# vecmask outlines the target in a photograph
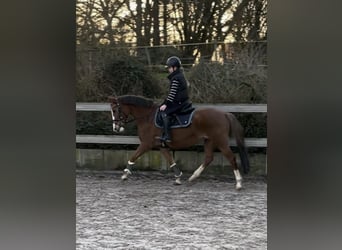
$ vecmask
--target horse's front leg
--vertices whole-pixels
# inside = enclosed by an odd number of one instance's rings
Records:
[[[122,176],[121,177],[122,180],[127,180],[128,176],[132,174],[133,168],[135,164],[135,161],[142,155],[150,149],[150,147],[144,144],[140,144],[139,146],[134,153],[130,158],[128,161],[127,165]]]
[[[178,185],[182,185],[181,180],[180,178],[182,174],[181,170],[177,167],[176,163],[173,158],[171,154],[170,153],[169,149],[163,148],[159,149],[169,164],[170,168],[172,168],[174,172],[175,176],[176,179],[174,184]]]

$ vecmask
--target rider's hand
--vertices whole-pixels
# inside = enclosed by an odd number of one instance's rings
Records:
[[[164,104],[161,106],[160,106],[159,110],[162,111],[164,111],[165,110],[167,106]]]

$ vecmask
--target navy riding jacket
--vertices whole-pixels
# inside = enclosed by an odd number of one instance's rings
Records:
[[[177,69],[177,70],[168,75],[168,77],[167,77],[170,81],[169,91],[168,95],[162,104],[166,104],[167,108],[165,110],[166,114],[170,115],[171,114],[176,113],[189,103],[189,99],[187,82],[183,73],[180,69]]]

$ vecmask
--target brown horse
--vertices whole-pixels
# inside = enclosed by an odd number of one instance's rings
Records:
[[[204,161],[188,180],[191,181],[198,177],[201,173],[213,160],[213,152],[217,147],[230,162],[232,166],[236,181],[236,189],[242,189],[242,178],[238,169],[235,157],[228,144],[228,135],[235,137],[244,173],[248,173],[249,169],[249,162],[244,141],[243,128],[233,114],[224,112],[211,108],[205,108],[196,110],[193,116],[191,125],[185,128],[176,128],[171,130],[172,142],[166,144],[167,148],[163,147],[159,139],[155,139],[161,136],[162,129],[156,127],[154,123],[154,118],[159,106],[152,101],[143,97],[130,95],[115,97],[109,97],[113,122],[113,128],[114,132],[121,132],[124,130],[123,126],[128,122],[133,121],[137,122],[138,134],[141,144],[130,158],[121,180],[126,180],[131,173],[136,160],[144,153],[154,148],[159,148],[175,173],[176,180],[175,184],[181,184],[180,177],[182,173],[177,166],[169,150],[170,149],[174,150],[188,147],[203,142],[204,146],[205,157]]]

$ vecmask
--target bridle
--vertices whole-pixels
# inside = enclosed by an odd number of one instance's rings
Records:
[[[124,113],[121,109],[121,107],[119,103],[115,104],[111,104],[111,111],[113,126],[113,131],[116,132],[121,132],[124,130],[123,125],[124,123],[125,125],[128,121],[128,115]],[[115,117],[114,112],[114,110],[117,115],[118,113],[118,119]]]
[[[113,131],[120,132],[122,132],[124,128],[123,129],[123,124],[125,124],[141,119],[148,117],[153,110],[148,114],[143,116],[129,119],[129,115],[128,115],[124,112],[123,112],[119,103],[115,103],[117,104],[111,104],[111,111],[113,126]],[[115,113],[117,113],[119,117],[118,118],[118,119],[115,118],[113,110],[115,110]]]
[[[115,104],[115,107],[111,106],[111,110],[112,118],[113,122],[120,122],[127,123],[128,121],[128,115],[123,112],[122,112],[120,104]],[[114,114],[113,109],[115,110],[119,117],[119,119],[115,119],[115,118]]]

